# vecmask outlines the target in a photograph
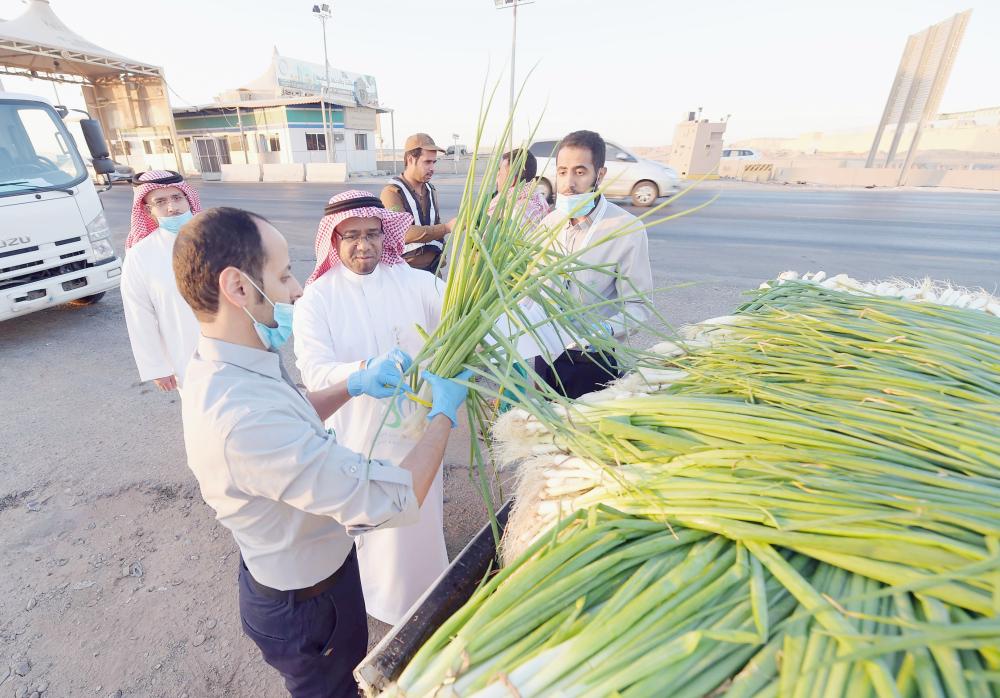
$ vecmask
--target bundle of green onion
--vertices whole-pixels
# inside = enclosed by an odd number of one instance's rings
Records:
[[[991,696],[1000,693],[1000,344],[1000,320],[986,312],[831,289],[794,280],[762,290],[734,315],[689,329],[686,340],[663,346],[662,371],[637,374],[558,413],[557,420],[515,411],[497,425],[507,454],[536,454],[524,462],[505,542],[506,565],[419,652],[394,689],[401,695],[639,696],[723,694],[737,696]]]
[[[601,328],[607,315],[620,313],[629,318],[628,303],[636,299],[649,300],[631,288],[612,265],[591,265],[581,258],[585,249],[567,255],[557,242],[558,229],[534,224],[525,215],[527,199],[523,194],[536,184],[516,182],[528,155],[526,142],[513,156],[507,177],[498,191],[493,191],[504,151],[495,147],[479,180],[476,175],[485,118],[490,106],[487,102],[481,121],[454,231],[450,237],[446,283],[440,325],[429,335],[421,329],[426,341],[411,370],[411,385],[423,406],[429,404],[429,388],[420,378],[421,370],[452,378],[468,368],[473,374],[467,408],[473,438],[471,456],[489,514],[494,516],[487,471],[488,452],[481,447],[488,438],[497,404],[519,404],[531,414],[548,423],[556,418],[554,403],[560,399],[534,372],[534,355],[551,365],[566,347],[586,348],[604,355],[614,355],[619,365],[628,368],[638,364],[642,354],[607,336]],[[583,300],[600,296],[588,287],[580,295],[565,282],[588,270],[614,277],[626,292],[612,300]],[[405,430],[414,437],[426,426],[427,406],[415,408],[406,419]],[[636,226],[623,226],[592,242],[597,246],[619,237],[637,234]],[[499,142],[508,142],[512,126],[509,120]],[[701,208],[705,204],[661,218],[673,218]],[[644,216],[654,216],[665,204],[650,209]],[[658,318],[655,309],[648,304],[649,313]],[[530,393],[534,399],[520,399]]]

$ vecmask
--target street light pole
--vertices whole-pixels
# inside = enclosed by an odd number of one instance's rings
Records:
[[[329,67],[326,22],[333,15],[329,3],[320,5],[313,5],[312,11],[314,15],[320,19],[322,25],[324,54],[325,86],[321,91],[321,111],[326,149],[326,159],[328,163],[332,161],[333,135],[333,113],[330,109],[330,128],[327,127],[326,106],[325,102],[326,96],[330,89]]]
[[[517,32],[517,10],[519,5],[529,4],[534,0],[494,0],[496,9],[500,10],[504,9],[511,8],[513,13],[512,32],[511,59],[511,69],[509,95],[509,115],[511,120],[510,143],[510,149],[513,150],[514,139],[513,126],[513,121],[515,98],[516,76],[516,54]]]
[[[511,55],[511,71],[509,91],[509,113],[512,119],[514,111],[514,96],[516,73],[515,69],[516,51],[517,25],[517,12],[518,0],[513,0],[512,42]],[[513,123],[511,129],[511,151],[513,148]]]

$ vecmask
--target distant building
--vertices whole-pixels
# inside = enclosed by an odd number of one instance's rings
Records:
[[[918,158],[940,160],[946,152],[949,157],[965,157],[970,163],[980,161],[983,157],[992,162],[1000,152],[1000,106],[959,112],[937,114],[922,133]],[[864,153],[870,147],[875,131],[875,126],[840,131],[803,133],[793,138],[758,138],[742,139],[730,145],[750,147],[763,152],[770,157],[790,157],[802,155],[817,156],[829,155],[845,157]]]
[[[330,68],[330,88],[325,90],[325,71],[321,64],[309,63],[282,56],[275,49],[268,71],[243,87],[221,93],[214,103],[172,110],[182,150],[190,152],[194,167],[208,177],[221,171],[221,164],[285,164],[319,162],[346,163],[348,173],[368,173],[376,171],[376,153],[381,141],[379,115],[390,111],[379,106],[375,77]]]
[[[982,126],[1000,126],[1000,107],[993,107],[966,111],[949,113],[942,113],[937,115],[934,121],[929,124],[931,128],[956,128]]]
[[[686,119],[678,124],[675,130],[668,162],[682,178],[710,174],[717,170],[722,152],[723,138],[726,128],[726,122],[711,122],[707,119],[699,119],[694,112],[689,112]]]

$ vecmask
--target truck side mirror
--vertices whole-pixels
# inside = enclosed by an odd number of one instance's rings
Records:
[[[111,159],[107,143],[100,122],[94,119],[88,118],[80,120],[79,124],[92,158],[92,164],[95,172],[99,175],[107,175],[115,172],[115,165]]]

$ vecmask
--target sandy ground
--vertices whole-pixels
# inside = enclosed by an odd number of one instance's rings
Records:
[[[177,397],[138,383],[129,348],[119,293],[113,292],[97,305],[82,308],[58,307],[0,324],[0,474],[0,696],[244,696],[249,698],[284,695],[280,679],[240,630],[236,602],[237,552],[230,533],[216,523],[185,463]],[[787,267],[856,271],[864,278],[885,267],[886,251],[861,251],[862,242],[844,241],[839,252],[822,232],[815,243],[780,238],[770,247],[747,244],[726,231],[747,229],[752,211],[786,211],[786,206],[760,208],[734,195],[728,208],[722,204],[690,224],[650,237],[656,284],[693,280],[698,285],[657,293],[656,305],[673,324],[724,314],[740,301],[740,291]],[[484,507],[468,475],[468,430],[455,431],[445,464],[446,540],[453,557],[485,522]],[[261,186],[258,208],[295,236],[292,247],[295,273],[304,279],[312,265],[311,233],[325,193],[302,187],[289,195]],[[955,258],[941,263],[939,250],[920,248],[897,260],[897,271],[915,275],[965,269],[969,285],[996,279],[984,258],[955,252],[957,236],[949,236],[946,250]],[[124,231],[127,221],[128,190],[117,190],[104,198],[113,229]],[[218,185],[201,187],[206,205],[217,205],[241,190]],[[386,631],[385,625],[371,622],[372,643]],[[907,224],[902,233],[907,245],[918,225]],[[780,226],[765,221],[766,230],[782,231]],[[930,230],[927,245],[941,237]],[[300,205],[306,194],[317,201]],[[285,362],[295,375],[290,355]]]

